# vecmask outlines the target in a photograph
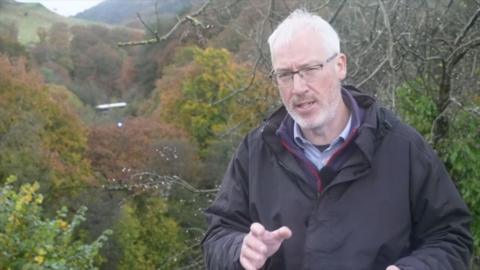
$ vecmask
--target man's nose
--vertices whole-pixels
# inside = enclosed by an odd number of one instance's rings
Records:
[[[306,85],[306,82],[300,73],[294,73],[292,79],[292,91],[297,94],[303,93],[307,91],[308,89]]]

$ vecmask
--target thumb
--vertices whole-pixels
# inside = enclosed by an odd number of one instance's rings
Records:
[[[282,226],[282,227],[276,230],[271,232],[272,237],[277,240],[280,241],[282,241],[291,237],[292,236],[292,232],[291,231],[288,227],[284,226]]]
[[[393,265],[391,265],[387,267],[386,270],[400,270],[397,266]]]

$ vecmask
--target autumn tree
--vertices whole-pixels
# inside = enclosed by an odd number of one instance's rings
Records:
[[[54,102],[46,90],[39,76],[26,70],[25,62],[21,60],[13,61],[5,57],[0,57],[0,177],[4,179],[9,175],[17,175],[20,182],[30,181],[34,179],[40,182],[43,189],[49,190],[48,198],[67,196],[75,192],[86,183],[92,182],[90,166],[85,157],[87,139],[86,130],[78,117],[65,104]]]
[[[236,64],[228,50],[208,48],[204,50],[196,48],[188,48],[180,54],[191,55],[192,61],[187,64],[191,66],[177,88],[164,88],[159,84],[161,114],[169,122],[177,122],[194,137],[199,146],[201,151],[205,151],[220,134],[226,136],[235,132],[244,132],[252,127],[261,117],[268,107],[268,99],[275,95],[270,92],[272,88],[260,79],[254,84],[250,81],[251,77],[246,68]],[[178,61],[184,61],[180,57]]]
[[[0,53],[6,54],[13,57],[26,56],[26,51],[25,47],[18,42],[18,28],[14,23],[10,23],[0,22]]]
[[[136,73],[136,69],[133,58],[137,50],[127,51],[114,45],[119,39],[136,35],[127,31],[113,30],[100,26],[76,26],[71,28],[73,38],[70,44],[70,55],[72,63],[72,70],[71,72],[73,83],[70,87],[84,102],[91,105],[95,105],[106,102],[112,99],[124,98],[136,90],[134,80]]]
[[[102,174],[105,179],[119,181],[128,182],[133,174],[147,171],[167,175],[183,173],[186,177],[189,171],[195,174],[195,170],[191,169],[188,171],[186,166],[194,165],[195,157],[189,150],[189,146],[182,147],[182,144],[188,145],[186,135],[169,124],[162,123],[157,120],[146,118],[139,117],[135,118],[128,118],[122,121],[122,125],[120,128],[116,123],[112,123],[100,125],[94,125],[91,129],[89,140],[89,150],[88,155],[93,164],[94,170]],[[167,162],[164,158],[169,149],[176,152],[176,158],[172,157],[171,161]]]

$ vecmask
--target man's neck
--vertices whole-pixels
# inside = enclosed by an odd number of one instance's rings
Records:
[[[311,129],[301,129],[306,139],[308,139],[312,144],[317,145],[326,145],[331,143],[334,139],[338,137],[347,124],[349,118],[350,112],[344,102],[341,102],[336,117],[329,122],[322,126]]]

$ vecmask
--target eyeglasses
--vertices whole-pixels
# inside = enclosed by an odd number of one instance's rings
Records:
[[[295,71],[286,70],[278,71],[272,71],[270,77],[277,85],[280,88],[286,88],[291,87],[294,79],[294,75],[297,74],[305,81],[311,81],[316,78],[317,78],[320,72],[326,64],[333,60],[337,56],[337,52],[330,57],[326,59],[323,63],[315,64],[303,67]]]

